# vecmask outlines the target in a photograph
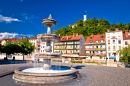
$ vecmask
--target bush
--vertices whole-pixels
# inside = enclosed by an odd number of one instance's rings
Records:
[[[79,61],[71,60],[71,63],[82,63],[82,61]]]
[[[103,64],[107,65],[107,63],[103,62],[100,63]]]
[[[58,60],[52,59],[52,61],[58,62],[62,62],[62,60]]]
[[[98,62],[92,61],[87,61],[84,63],[91,63],[98,64]]]

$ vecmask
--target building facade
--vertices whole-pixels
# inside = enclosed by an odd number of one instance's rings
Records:
[[[54,52],[59,52],[63,54],[76,54],[81,55],[85,53],[85,44],[84,46],[85,41],[83,35],[78,35],[78,33],[76,34],[74,34],[70,36],[61,36],[61,42],[59,43],[55,43],[54,50]]]
[[[130,45],[130,31],[126,30],[125,29],[125,33],[123,33],[123,47],[127,47],[128,45],[129,43]]]
[[[106,33],[106,50],[107,58],[110,59],[115,59],[115,61],[119,61],[119,53],[117,53],[117,51],[123,48],[123,35],[122,31],[117,28],[115,28],[115,31],[111,31],[108,29]]]
[[[86,41],[85,42],[85,52],[87,56],[87,59],[98,60],[106,60],[106,52],[105,39],[105,35],[103,34],[98,35],[94,35],[92,34],[91,36],[87,37]]]

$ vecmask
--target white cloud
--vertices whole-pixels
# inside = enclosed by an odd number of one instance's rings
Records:
[[[30,16],[26,14],[28,13],[22,13],[21,16],[27,21],[31,23],[32,23],[34,19],[38,19],[38,17],[34,15],[30,15]]]
[[[20,21],[22,21],[16,18],[6,17],[2,15],[0,15],[0,22],[3,22],[10,23],[14,21],[18,22]]]
[[[20,38],[25,36],[29,37],[33,37],[33,34],[28,34],[26,35],[22,34],[14,33],[3,32],[5,33],[0,33],[0,40],[10,38]]]

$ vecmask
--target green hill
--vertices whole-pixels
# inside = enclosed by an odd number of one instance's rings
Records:
[[[106,29],[111,29],[109,30],[113,31],[116,29],[114,28],[119,28],[119,30],[123,30],[124,33],[124,30],[130,30],[130,23],[126,24],[120,23],[114,24],[110,24],[107,20],[100,18],[102,19],[97,19],[94,17],[93,19],[89,19],[85,21],[84,21],[81,19],[78,20],[76,24],[75,24],[73,28],[72,29],[72,25],[71,24],[66,27],[62,27],[56,31],[54,31],[54,34],[58,34],[56,35],[61,34],[63,36],[69,35],[73,35],[73,33],[77,33],[82,34],[84,35],[85,39],[92,34],[96,35],[97,34],[103,34],[108,30]]]

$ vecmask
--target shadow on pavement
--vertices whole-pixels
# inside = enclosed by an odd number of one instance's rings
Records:
[[[26,63],[30,63],[34,61],[24,60],[2,60],[4,59],[0,60],[0,65],[7,64],[19,64]]]
[[[83,69],[81,68],[86,66],[83,65],[80,65],[78,66],[73,67],[76,69]]]

